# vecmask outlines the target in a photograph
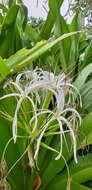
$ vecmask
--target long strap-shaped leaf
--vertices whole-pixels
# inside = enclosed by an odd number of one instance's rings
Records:
[[[81,189],[85,190],[88,189],[85,185],[83,186],[80,185],[80,183],[84,183],[88,181],[92,180],[92,154],[89,154],[83,157],[84,156],[81,156],[79,157],[79,161],[78,164],[75,164],[73,160],[69,166],[69,169],[71,177],[70,182],[71,190],[73,189],[77,189],[79,183],[79,189],[81,190]],[[55,190],[58,189],[58,190],[61,189],[65,189],[67,185],[67,170],[65,170],[65,171],[58,175],[58,177],[55,177],[49,184],[47,188],[48,190],[52,189],[51,188]],[[43,187],[42,189],[44,189]]]
[[[11,72],[12,74],[12,72],[15,73],[24,67],[28,64],[36,59],[47,51],[49,50],[58,43],[62,40],[71,36],[79,33],[83,32],[85,31],[76,31],[78,32],[73,32],[65,34],[61,36],[52,42],[42,41],[36,44],[36,46],[29,50],[22,50],[25,52],[20,52],[17,54],[16,54],[12,57],[11,57],[7,60],[7,64],[9,68],[12,68]]]
[[[26,66],[31,62],[35,60],[40,56],[51,49],[51,48],[64,39],[69,37],[73,35],[75,35],[79,33],[86,32],[84,31],[75,31],[77,32],[73,32],[65,34],[61,36],[55,40],[51,42],[45,41],[38,42],[35,47],[34,47],[30,49],[22,49],[12,56],[6,60],[6,64],[10,71],[11,72],[7,73],[8,74],[6,75],[15,73],[19,71]],[[3,81],[4,79],[4,77],[1,77],[0,81]]]

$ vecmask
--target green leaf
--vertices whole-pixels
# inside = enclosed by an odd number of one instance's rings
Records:
[[[46,39],[50,38],[52,27],[53,29],[54,21],[53,16],[51,10],[48,12],[48,15],[45,23],[44,26],[43,26],[38,38],[39,40],[43,39],[48,40]],[[63,0],[57,0],[58,8],[60,8],[63,2]],[[50,3],[52,7],[53,5],[53,0],[49,0],[49,5]]]
[[[1,13],[0,14],[0,24],[2,24],[3,20],[3,17]],[[0,27],[0,34],[1,32],[1,26]]]
[[[87,66],[82,70],[77,78],[73,84],[75,85],[73,86],[76,86],[79,91],[80,91],[80,90],[83,86],[87,78],[92,72],[92,63]]]
[[[83,85],[83,86],[80,93],[82,98],[82,102],[83,108],[87,110],[88,112],[92,112],[92,80],[89,81]]]
[[[46,167],[45,167],[43,172],[42,175],[43,186],[39,189],[42,190],[44,190],[49,183],[55,178],[53,177],[57,178],[55,177],[61,170],[62,172],[62,170],[65,166],[65,162],[62,157],[61,159],[60,159],[56,161],[55,158],[57,155],[57,153],[53,153],[55,154],[52,154],[52,156],[48,154],[47,154],[50,159],[50,162],[47,163]],[[62,144],[63,149],[63,153],[62,154],[66,161],[69,160],[69,154],[66,147],[64,140],[63,142],[63,146]],[[54,147],[54,149],[58,150],[59,148],[59,144],[60,146],[59,141],[59,136],[57,136],[57,139],[55,136],[54,139],[56,138],[55,143],[54,141],[54,146],[52,145],[49,146],[53,147]],[[70,148],[71,144],[71,142],[70,137],[67,133],[66,138],[68,144],[68,148]]]
[[[92,189],[84,185],[76,183],[75,181],[72,181],[71,186],[71,190],[90,190]]]
[[[19,190],[22,188],[23,190],[24,188],[24,169],[22,164],[21,161],[20,161],[15,168],[11,172],[8,177],[8,180],[10,184],[13,189],[14,190],[18,189]],[[11,127],[9,123],[10,122],[5,121],[4,119],[0,118],[0,144],[2,145],[0,149],[0,161],[1,159],[2,153],[6,144],[8,141],[12,136],[11,131]],[[9,170],[15,162],[20,156],[20,155],[17,144],[14,145],[13,140],[9,145],[6,152],[5,157],[5,158],[7,165],[7,169]],[[6,172],[8,172],[7,170]]]
[[[77,149],[79,149],[85,146],[86,146],[87,142],[87,139],[92,132],[92,126],[91,128],[92,124],[92,113],[88,113],[90,114],[87,114],[86,118],[85,116],[83,120],[82,119],[82,124],[83,125],[79,126],[78,132],[79,130],[79,135],[77,137]]]
[[[70,185],[70,190],[90,190],[92,189],[82,184],[77,183],[75,179],[75,181],[72,180]],[[62,184],[56,181],[56,185],[54,186],[53,186],[53,190],[59,189],[58,190],[64,189],[65,190],[67,189],[68,190],[69,188],[68,186],[67,188],[67,181],[66,179],[64,183],[62,183]],[[52,188],[50,184],[47,188],[49,189],[47,190],[52,190],[50,189]],[[52,183],[53,184],[53,180]]]
[[[71,63],[70,70],[70,71],[75,67],[77,66],[75,65],[77,61],[79,54],[79,44],[80,34],[79,34],[75,36],[72,36],[71,38],[71,42],[70,53],[68,62],[69,66]],[[81,30],[82,26],[82,20],[81,13],[77,12],[73,19],[71,24],[69,26],[70,32]],[[73,74],[75,72],[72,72],[72,76]]]
[[[27,7],[23,4],[21,4],[20,7],[22,11],[23,23],[22,25],[23,29],[24,31],[27,23],[28,17],[28,11]]]
[[[9,69],[6,64],[6,61],[4,60],[0,57],[0,83],[9,73]]]
[[[76,182],[81,183],[82,183],[92,180],[92,155],[90,152],[89,154],[83,157],[84,156],[79,157],[78,160],[78,164],[75,164],[74,161],[70,164],[69,169],[70,167],[70,172],[73,180],[75,181],[76,179]]]
[[[7,25],[11,25],[16,21],[17,13],[18,15],[19,6],[17,5],[13,5],[9,10],[4,20],[4,23],[3,24]]]
[[[68,25],[64,19],[60,14],[60,7],[58,5],[58,1],[56,0],[52,1],[54,2],[50,1],[49,4],[51,10],[55,25],[55,34],[56,38],[64,34],[69,32]],[[71,45],[71,41],[69,37],[68,39],[65,39],[61,42],[60,42],[58,46],[59,46],[60,52],[59,54],[61,65],[64,71],[65,70],[66,70],[69,58],[69,54]],[[67,45],[67,49],[66,47]]]
[[[81,183],[84,183],[88,181],[92,180],[92,154],[89,154],[83,157],[84,156],[82,156],[78,158],[78,164],[77,164],[73,161],[70,163],[69,168],[70,175],[71,179],[70,178],[71,182],[70,185],[72,190],[73,187],[76,187],[73,189],[75,189],[79,186],[79,187],[84,189],[87,190],[85,189],[90,189],[83,185],[78,185]],[[67,169],[63,170],[65,171],[61,171],[61,173],[53,179],[50,183],[49,185],[48,183],[47,189],[50,190],[50,188],[54,189],[54,190],[58,189],[59,190],[61,187],[61,189],[65,188],[66,190],[67,184],[67,179],[68,181],[67,173]],[[77,184],[77,187],[76,186]]]
[[[86,47],[85,53],[83,65],[83,67],[88,65],[88,64],[92,63],[92,44],[91,42],[87,48]]]
[[[24,57],[22,52],[21,54],[21,50],[19,54],[18,52],[18,55],[14,55],[7,60],[7,65],[11,68],[13,69],[11,70],[14,74],[15,73],[24,67],[31,62],[35,60],[40,56],[49,50],[58,43],[62,40],[78,33],[83,32],[81,31],[77,31],[79,32],[74,32],[65,34],[60,37],[52,42],[48,43],[49,42],[40,42],[34,47],[30,50],[25,50],[25,52]]]
[[[17,5],[15,5],[11,7],[8,12],[3,22],[2,28],[0,36],[0,56],[4,57],[5,58],[9,56],[14,53],[15,53],[15,41],[14,43],[15,39],[15,34],[16,36],[15,32],[16,28],[15,30],[15,24],[17,23],[15,23],[17,16],[19,8],[19,6]]]
[[[15,4],[16,4],[16,0],[8,0],[8,5],[10,9],[11,7],[12,6]]]
[[[0,3],[0,9],[4,11],[2,12],[5,12],[5,14],[8,10],[4,5]]]
[[[25,33],[26,37],[28,37],[29,40],[35,42],[37,42],[37,34],[35,30],[28,24],[27,24],[25,29]]]
[[[43,39],[47,40],[48,39],[50,38],[52,28],[53,28],[54,21],[52,17],[51,12],[49,11],[45,24],[44,24],[40,33],[38,37],[38,41],[42,40]]]

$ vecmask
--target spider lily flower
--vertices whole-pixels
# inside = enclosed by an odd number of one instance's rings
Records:
[[[19,74],[18,75],[15,82],[10,82],[10,84],[14,86],[17,89],[18,93],[14,93],[8,94],[2,97],[0,97],[0,100],[14,96],[14,97],[18,97],[18,100],[14,116],[13,125],[12,124],[13,136],[14,142],[16,142],[17,134],[17,130],[18,112],[24,99],[27,98],[31,103],[33,107],[34,112],[34,116],[30,119],[30,127],[32,123],[35,120],[34,128],[29,132],[34,133],[37,127],[38,123],[38,117],[42,114],[50,114],[51,116],[48,121],[39,128],[38,135],[34,138],[37,138],[37,144],[34,156],[35,161],[36,160],[38,156],[41,141],[45,133],[52,121],[56,120],[59,125],[60,129],[60,152],[56,159],[57,160],[61,157],[62,153],[62,145],[63,135],[65,139],[65,132],[63,128],[63,123],[65,123],[67,127],[70,132],[72,139],[74,150],[74,158],[76,163],[77,163],[76,150],[76,138],[74,132],[75,126],[72,125],[72,122],[68,121],[68,118],[66,118],[66,114],[67,112],[71,112],[71,116],[73,112],[73,115],[74,119],[78,118],[81,124],[81,119],[79,114],[76,110],[76,109],[69,107],[72,102],[70,95],[72,95],[74,101],[74,94],[79,95],[80,100],[80,104],[82,104],[81,99],[81,97],[76,87],[72,85],[69,81],[70,80],[66,80],[66,75],[63,73],[59,74],[61,75],[56,76],[51,72],[43,71],[42,69],[36,68],[35,70],[31,71],[25,71]],[[38,104],[38,108],[39,112],[38,113],[35,104],[35,103],[30,96],[34,96],[40,105],[40,101],[41,97],[40,92],[39,94],[41,88],[44,92],[50,91],[55,96],[56,102],[56,107],[55,111],[51,111],[50,109],[46,110],[39,110],[39,106]],[[67,93],[69,96],[69,103],[66,108],[65,104],[67,102],[66,101],[65,97]],[[71,91],[68,91],[70,87]]]

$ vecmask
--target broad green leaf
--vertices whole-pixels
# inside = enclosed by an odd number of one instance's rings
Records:
[[[15,45],[15,40],[16,32],[15,25],[16,21],[15,23],[16,20],[19,8],[19,6],[17,5],[15,5],[11,7],[8,12],[3,22],[2,28],[0,36],[0,56],[4,57],[4,58],[9,56],[14,53],[15,53],[16,48]]]
[[[71,190],[91,190],[91,188],[86,186],[82,184],[77,183],[74,181],[72,181],[71,186]]]
[[[89,41],[85,39],[86,40],[80,40],[79,47],[79,49],[80,53],[84,53],[84,51],[87,47],[89,43]]]
[[[38,37],[38,41],[42,40],[43,39],[47,40],[48,39],[50,38],[52,28],[53,28],[54,21],[52,17],[51,12],[49,11],[45,24],[44,24],[40,33]]]
[[[92,133],[91,131],[87,139],[87,144],[89,144],[87,145],[92,144]],[[89,116],[92,117],[92,114]]]
[[[28,49],[24,48],[20,50],[10,57],[9,58],[8,60],[7,58],[7,64],[9,68],[11,68],[15,66],[17,66],[17,65],[22,63],[22,60],[25,64],[26,65],[27,65],[25,61],[26,61],[26,60],[31,54],[31,58],[32,56],[35,61],[35,56],[33,56],[35,52],[39,52],[39,48],[40,50],[44,45],[48,43],[49,42],[44,41],[43,43],[42,41],[38,43],[35,45],[36,46],[31,49]],[[39,54],[36,56],[39,57]]]
[[[56,0],[52,1],[54,2],[50,1],[49,3],[50,7],[50,11],[51,10],[55,25],[54,30],[55,30],[55,34],[56,38],[64,34],[69,32],[68,25],[64,19],[60,14],[60,7],[58,5],[58,1]],[[66,39],[59,43],[60,54],[59,54],[61,65],[63,68],[63,70],[66,70],[69,58],[69,55],[71,44],[70,38],[69,38],[67,39]],[[67,45],[67,49],[66,47]]]
[[[48,183],[49,181],[49,176],[52,176],[50,174],[53,172],[49,169],[52,169],[48,167],[50,163],[52,159],[53,160],[55,161],[53,157],[53,152],[50,150],[45,149],[47,148],[42,148],[39,156],[39,165],[41,169],[40,173],[41,177],[42,175],[43,187],[45,182]],[[53,148],[54,147],[55,147],[58,142],[59,138],[58,140],[58,137],[53,137],[55,138],[51,137],[47,137],[45,141],[45,143]],[[45,172],[47,168],[48,168],[49,172],[50,172],[46,179],[44,179],[45,175]],[[45,159],[45,163],[44,161]]]
[[[19,7],[18,5],[15,5],[11,7],[8,12],[6,16],[3,24],[10,25],[11,25],[16,21],[16,17],[18,13]]]
[[[16,189],[20,190],[21,188],[24,189],[24,169],[20,161],[15,168],[11,172],[8,177],[8,180],[10,184],[13,189],[13,190],[17,190]],[[11,130],[11,125],[10,127],[9,122],[5,121],[4,119],[0,118],[0,145],[2,145],[0,149],[0,161],[1,159],[2,153],[6,144],[11,137],[12,137]],[[20,156],[20,155],[17,144],[14,145],[13,140],[8,147],[6,152],[5,157],[7,165],[7,169],[9,170],[15,162]],[[7,170],[6,173],[8,172]]]
[[[73,84],[75,85],[73,86],[76,86],[79,91],[80,91],[80,90],[83,86],[87,78],[92,72],[92,63],[88,65],[82,70],[77,78]]]
[[[92,180],[92,155],[90,152],[89,154],[83,157],[84,156],[79,157],[77,166],[73,161],[70,165],[69,168],[70,168],[70,172],[73,180],[75,180],[79,183],[82,183]]]
[[[80,35],[79,34],[75,36],[72,36],[71,39],[71,49],[70,49],[69,62],[68,60],[69,64],[71,64],[70,70],[72,70],[72,68],[76,65],[74,65],[76,62],[79,55],[79,48],[78,50],[79,44],[79,39]],[[81,29],[82,27],[82,21],[81,14],[78,12],[77,12],[73,19],[71,24],[69,26],[70,32],[77,31]]]
[[[49,158],[49,155],[50,157],[50,161],[45,168],[45,169],[41,175],[42,175],[43,186],[39,189],[44,190],[48,184],[52,181],[57,174],[58,173],[64,168],[65,164],[64,160],[62,159],[64,158],[62,158],[57,161],[56,162],[55,158],[57,155],[55,152],[54,155],[53,153],[51,157],[51,155],[47,154]],[[64,141],[63,142],[63,152],[62,154],[66,161],[69,159],[69,154]],[[59,135],[57,139],[57,140],[54,145],[55,146],[50,146],[58,150],[59,148],[59,144],[60,146],[59,141]],[[67,141],[68,145],[69,150],[71,146],[71,141],[69,135],[66,135],[66,136]]]
[[[11,8],[11,6],[15,5],[16,4],[16,0],[8,0],[8,7]]]
[[[80,126],[79,127],[78,132],[79,130],[79,135],[77,137],[77,148],[79,149],[85,146],[86,146],[87,142],[87,139],[92,132],[92,126],[91,128],[92,124],[92,113],[88,113],[90,114],[87,114],[87,117],[86,115],[82,121],[82,125]]]
[[[54,21],[53,16],[51,10],[48,12],[48,15],[45,23],[44,26],[43,26],[38,38],[39,40],[43,39],[48,40],[46,39],[50,38],[52,27],[53,29]],[[57,0],[58,8],[60,8],[63,2],[63,0]],[[50,3],[52,7],[53,5],[53,0],[49,0],[49,5]]]
[[[72,180],[71,183],[69,181],[70,185],[70,190],[91,190],[91,188],[86,186],[82,184],[77,183],[76,180]],[[62,190],[60,189],[68,190],[69,189],[69,185],[67,185],[68,181],[66,180],[65,179],[64,183],[60,183],[56,181],[56,182],[55,186],[53,186],[53,190],[57,190],[55,189]],[[43,190],[46,190],[48,188],[48,190],[51,190],[52,187],[50,183],[48,187],[46,187],[47,188]],[[53,184],[53,180],[52,183]]]
[[[83,65],[83,67],[88,65],[88,64],[92,63],[92,44],[91,42],[87,48],[86,47],[85,53]]]
[[[80,92],[82,99],[83,108],[87,110],[88,112],[92,112],[92,80],[89,81],[83,85],[82,89],[81,87],[81,92]]]
[[[20,6],[22,13],[23,24],[22,25],[24,31],[27,23],[28,17],[28,11],[27,7],[23,4],[20,5]]]
[[[26,37],[29,37],[27,38],[31,40],[29,41],[37,42],[37,34],[35,30],[33,29],[32,28],[29,24],[27,24],[25,29],[25,33]]]
[[[22,48],[23,46],[23,42],[21,38],[20,31],[19,33],[19,28],[17,26],[16,24],[15,29],[15,38],[13,42],[14,44],[15,53],[16,52]]]
[[[70,184],[71,189],[75,186],[76,189],[76,183],[78,187],[78,184],[83,183],[84,183],[91,180],[92,178],[92,154],[89,154],[83,157],[84,156],[82,156],[78,158],[78,164],[74,164],[76,163],[73,161],[70,163],[69,168],[70,175],[71,179]],[[60,188],[63,189],[65,187],[67,190],[67,179],[68,181],[67,173],[67,169],[65,169],[65,170],[61,172],[58,176],[53,179],[47,187],[47,189],[50,189],[52,186],[52,189],[56,190],[57,189],[59,190]],[[85,189],[91,189],[84,186],[83,185],[83,189],[87,190]],[[80,185],[79,185],[80,189],[82,186]],[[71,183],[74,183],[75,181],[75,185]]]

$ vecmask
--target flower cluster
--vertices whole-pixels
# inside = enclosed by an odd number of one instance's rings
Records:
[[[72,122],[66,117],[66,113],[70,112],[71,114],[69,115],[73,115],[73,119],[74,121],[78,118],[81,124],[81,119],[79,114],[76,110],[75,108],[71,107],[72,103],[74,103],[75,99],[75,97],[79,96],[80,104],[81,106],[82,104],[80,95],[76,87],[73,86],[69,81],[70,80],[66,80],[66,76],[65,73],[61,73],[60,75],[56,76],[51,72],[43,71],[42,69],[36,68],[35,70],[31,71],[25,71],[19,74],[16,78],[15,83],[10,81],[10,85],[12,85],[16,88],[16,92],[5,95],[2,97],[0,97],[0,100],[14,96],[18,99],[16,108],[13,121],[12,129],[14,142],[16,142],[17,135],[18,117],[18,112],[24,99],[28,99],[32,105],[34,112],[34,114],[32,118],[31,117],[29,122],[31,127],[32,122],[35,121],[34,123],[34,127],[32,128],[31,133],[33,133],[36,131],[38,123],[38,117],[43,114],[50,114],[50,118],[49,119],[41,128],[41,129],[38,134],[37,139],[37,143],[34,158],[36,160],[38,155],[41,141],[44,135],[44,134],[52,122],[56,120],[60,128],[60,152],[56,159],[57,160],[61,157],[62,153],[62,143],[63,135],[65,138],[65,131],[63,125],[64,122],[67,127],[72,139],[74,150],[74,158],[77,163],[76,150],[76,139],[74,131],[75,127],[74,122]],[[40,103],[41,99],[41,95],[40,90],[41,90],[47,94],[49,90],[55,98],[55,107],[52,111],[49,107],[49,109],[38,109],[40,108],[36,106],[41,104]],[[35,104],[35,102],[32,97],[34,96],[35,97],[38,103],[39,104]]]

